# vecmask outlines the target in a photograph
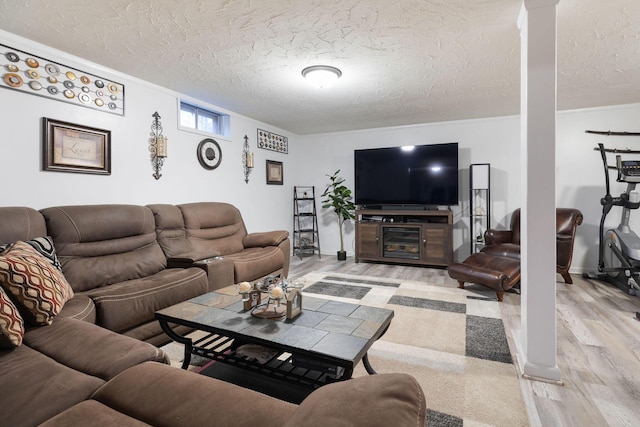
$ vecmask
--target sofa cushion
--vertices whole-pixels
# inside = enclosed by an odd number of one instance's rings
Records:
[[[0,348],[10,348],[17,347],[21,345],[24,333],[24,325],[23,320],[18,310],[4,290],[0,286]]]
[[[50,324],[52,320],[60,311],[67,300],[73,296],[73,291],[60,270],[55,268],[52,264],[30,245],[22,241],[18,241],[0,255],[0,283],[18,302],[28,320],[41,325]]]
[[[153,319],[156,311],[189,299],[207,292],[208,284],[205,272],[198,268],[193,267],[186,269],[167,269],[146,277],[119,283],[85,292],[93,300],[96,307],[97,319],[97,324],[113,331],[122,332]]]
[[[185,225],[181,210],[176,205],[162,204],[148,205],[149,209],[153,212],[156,225],[157,240],[168,259],[180,255],[193,252],[193,249],[186,235]]]
[[[223,255],[231,254],[244,250],[243,239],[247,232],[239,210],[231,204],[215,202],[201,202],[178,205],[178,208],[182,211],[187,237],[190,241],[194,251],[216,253]]]
[[[296,408],[293,404],[266,396],[257,392],[188,371],[154,363],[144,363],[126,370],[97,391],[92,398],[122,413],[156,426],[189,427],[193,426],[280,427],[289,418]]]
[[[46,220],[49,234],[53,239],[65,276],[75,291],[79,292],[124,281],[136,279],[152,275],[166,268],[166,259],[156,239],[154,215],[147,207],[134,205],[78,205],[46,208],[41,211]]]
[[[0,401],[4,410],[0,410],[0,426],[35,426],[79,402],[86,400],[104,383],[102,379],[79,372],[62,364],[31,348],[27,345],[23,345],[11,351],[0,351],[0,371],[2,379],[2,387],[0,387]],[[51,326],[43,326],[44,330]]]
[[[57,316],[51,325],[44,327],[35,327],[28,330],[24,338],[24,344],[63,365],[82,373],[107,381],[131,366],[148,361],[156,361],[169,364],[168,358],[163,351],[152,345],[108,330],[81,320]]]
[[[6,244],[21,240],[25,241],[42,236],[47,236],[47,231],[46,224],[44,218],[40,212],[32,208],[26,207],[0,207],[0,244]]]

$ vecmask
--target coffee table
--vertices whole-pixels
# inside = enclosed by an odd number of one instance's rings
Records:
[[[367,357],[367,352],[373,343],[385,333],[393,317],[393,310],[322,299],[303,294],[302,313],[293,319],[266,319],[253,316],[249,311],[244,311],[242,301],[234,286],[211,292],[159,311],[155,315],[163,330],[172,340],[184,344],[183,370],[189,366],[192,353],[201,356],[260,374],[305,387],[316,388],[331,382],[350,379],[357,363],[362,360],[365,368],[369,374],[376,374]],[[246,344],[255,344],[274,351],[274,356],[262,363],[239,354],[239,348]],[[170,324],[183,325],[206,333],[204,337],[195,340],[178,334],[170,328]]]

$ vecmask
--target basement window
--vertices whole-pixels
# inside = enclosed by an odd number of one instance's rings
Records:
[[[194,130],[200,133],[215,135],[219,135],[228,137],[230,133],[230,116],[192,104],[180,100],[179,105],[179,128],[185,130]]]

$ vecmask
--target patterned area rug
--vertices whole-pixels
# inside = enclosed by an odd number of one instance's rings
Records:
[[[427,284],[423,282],[374,278],[332,273],[314,272],[305,276],[307,285],[303,292],[318,297],[393,309],[394,318],[388,331],[369,351],[370,362],[377,372],[407,372],[416,377],[424,389],[429,410],[427,425],[432,426],[528,426],[529,424],[517,374],[508,345],[499,307],[494,291],[464,290],[449,286]],[[354,376],[368,375],[360,363],[356,368]]]

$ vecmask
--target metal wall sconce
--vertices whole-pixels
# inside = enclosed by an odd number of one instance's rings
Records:
[[[244,141],[242,159],[243,167],[244,169],[245,183],[248,183],[249,179],[249,175],[254,167],[254,153],[251,152],[249,148],[248,138],[245,134]]]
[[[167,156],[167,138],[162,133],[162,126],[160,120],[160,115],[156,111],[152,116],[154,119],[151,126],[151,131],[149,141],[149,148],[152,166],[154,173],[152,176],[157,180],[163,175],[160,172],[164,162],[164,160]]]

